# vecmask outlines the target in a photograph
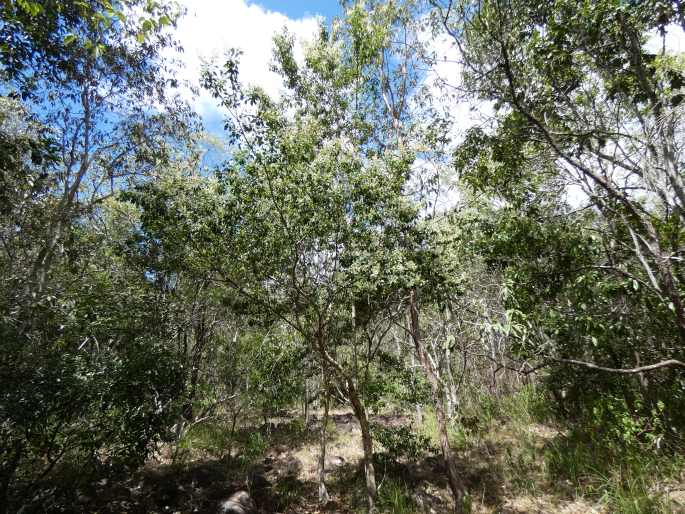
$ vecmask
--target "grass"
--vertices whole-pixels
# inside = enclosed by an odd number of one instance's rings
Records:
[[[672,454],[659,454],[644,446],[615,444],[597,439],[590,429],[570,431],[552,423],[544,399],[533,388],[527,388],[516,394],[498,400],[485,396],[465,407],[450,428],[450,440],[458,456],[459,463],[475,504],[474,512],[498,512],[504,507],[521,512],[533,510],[548,512],[560,511],[562,505],[577,505],[576,512],[591,510],[615,514],[662,514],[685,511],[669,500],[666,494],[667,484],[682,483],[685,471],[685,458]],[[438,431],[435,415],[428,411],[419,430],[437,444]]]
[[[606,506],[609,512],[620,514],[657,514],[675,512],[675,508],[664,495],[665,484],[677,480],[685,468],[683,458],[676,455],[658,455],[645,448],[631,447],[620,448],[607,443],[601,446],[584,432],[571,432],[569,435],[557,438],[548,445],[545,454],[545,463],[551,480],[560,481],[573,487],[573,493],[580,496],[596,499]]]
[[[204,452],[212,455],[221,456],[230,449],[234,443],[234,435],[226,424],[222,423],[205,422],[192,426],[178,444],[180,450],[185,450],[189,452]]]
[[[411,490],[406,483],[401,480],[393,478],[389,478],[382,482],[378,490],[378,507],[380,511],[395,514],[411,514],[418,511],[417,506],[412,498]]]

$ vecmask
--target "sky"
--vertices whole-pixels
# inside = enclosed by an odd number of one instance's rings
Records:
[[[321,15],[329,19],[336,15],[340,14],[341,10],[338,0],[263,0],[250,2],[260,5],[266,9],[282,13],[293,19],[315,15]]]
[[[203,62],[214,60],[221,62],[223,52],[231,48],[237,48],[243,51],[240,66],[241,81],[250,84],[257,84],[276,97],[281,87],[281,79],[269,69],[272,53],[272,38],[285,27],[296,39],[296,55],[302,55],[302,43],[313,38],[321,22],[329,23],[333,16],[341,14],[342,10],[337,0],[186,0],[179,0],[188,12],[179,22],[176,35],[184,50],[180,57],[179,77],[197,86]],[[196,96],[187,91],[188,99],[203,118],[206,128],[213,133],[218,133],[223,125],[222,119],[215,102],[205,91]]]
[[[187,14],[179,21],[176,36],[184,50],[180,57],[179,77],[198,87],[202,62],[213,61],[222,62],[222,55],[227,49],[237,48],[243,51],[240,66],[240,78],[243,83],[259,85],[274,97],[278,96],[282,86],[281,78],[268,69],[272,58],[272,37],[286,28],[295,38],[295,58],[303,59],[303,42],[313,39],[321,22],[329,23],[334,16],[343,14],[338,0],[178,0],[187,10]],[[223,133],[223,115],[209,94],[199,89],[199,94],[184,91],[188,101],[201,116],[208,132],[220,137]],[[447,79],[453,83],[459,80],[460,68],[454,61],[458,56],[448,37],[434,39],[431,43],[439,55],[443,55],[449,59],[438,63],[431,73]],[[464,102],[453,102],[449,109],[453,114],[453,119],[460,120],[456,126],[456,141],[469,126],[473,126],[483,114],[487,117],[490,110],[487,105]],[[672,53],[685,51],[685,38],[680,27],[667,32],[665,44]],[[647,46],[656,53],[663,42],[655,32],[650,39]],[[429,86],[434,77],[429,74],[426,78]]]

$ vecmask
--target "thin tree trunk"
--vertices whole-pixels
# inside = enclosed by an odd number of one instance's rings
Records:
[[[334,358],[330,356],[326,350],[325,343],[321,330],[316,333],[316,338],[319,350],[322,360],[331,366],[336,375],[342,389],[346,391],[354,412],[355,416],[359,422],[362,434],[362,440],[364,455],[364,468],[367,494],[367,498],[369,513],[373,513],[377,512],[376,508],[377,492],[373,462],[373,447],[369,424],[366,411],[357,391],[354,382],[345,372],[341,366]]]
[[[418,401],[415,406],[416,416],[416,422],[417,426],[421,426],[423,420],[422,409],[421,405]],[[411,364],[412,374],[416,374],[416,359],[415,352],[412,352],[411,357]]]
[[[377,490],[373,460],[373,444],[368,419],[365,408],[360,400],[355,387],[349,380],[347,390],[355,414],[360,424],[364,457],[364,468],[367,496],[367,500],[369,513],[376,512]]]
[[[305,431],[308,431],[310,421],[309,402],[309,393],[308,386],[309,388],[309,383],[308,379],[305,379],[304,396],[304,400],[303,413],[304,417]]]
[[[324,395],[323,404],[324,409],[320,431],[320,447],[318,476],[319,488],[318,486],[320,504],[327,504],[330,499],[325,483],[325,465],[326,455],[327,433],[327,427],[329,416],[329,412],[330,396],[327,382],[325,378],[325,372],[322,367],[322,385],[323,389],[322,394]]]
[[[416,291],[412,290],[410,294],[410,330],[417,356],[425,372],[430,384],[435,407],[439,431],[440,444],[447,471],[449,484],[455,503],[455,512],[460,514],[465,512],[464,502],[466,495],[466,490],[458,474],[452,449],[450,444],[444,405],[444,392],[436,372],[429,360],[421,338]]]
[[[452,363],[451,352],[448,347],[445,352],[446,364],[446,372],[448,383],[448,411],[447,413],[448,419],[452,419],[458,406],[458,402],[456,388],[456,384],[454,380],[452,369]]]

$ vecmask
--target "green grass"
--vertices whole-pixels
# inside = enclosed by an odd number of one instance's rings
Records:
[[[685,458],[672,451],[660,453],[649,445],[631,444],[600,439],[593,427],[576,427],[572,430],[565,430],[551,421],[551,410],[544,397],[532,388],[525,388],[518,393],[498,399],[483,395],[472,400],[459,414],[449,429],[451,442],[466,473],[470,473],[484,491],[499,489],[506,491],[505,498],[523,495],[538,498],[545,496],[563,502],[581,498],[592,504],[600,504],[613,514],[662,514],[677,512],[662,492],[666,483],[681,482],[685,472]],[[419,430],[437,444],[438,430],[436,417],[430,409],[426,409],[422,425]]]
[[[411,514],[418,511],[411,495],[411,489],[401,480],[392,478],[388,478],[381,483],[378,492],[378,507],[380,512],[396,514]]]
[[[203,451],[218,456],[224,455],[231,447],[234,442],[230,429],[225,423],[212,423],[208,422],[198,424],[191,427],[183,438],[178,444],[180,450],[191,451]]]
[[[629,447],[619,448],[610,444],[601,444],[582,431],[575,431],[566,436],[557,438],[548,445],[545,452],[545,461],[550,480],[570,484],[573,488],[574,494],[598,500],[607,505],[609,511],[618,514],[632,514],[669,513],[673,511],[667,500],[658,491],[658,484],[677,479],[685,468],[683,458],[676,455],[660,455],[645,448]]]

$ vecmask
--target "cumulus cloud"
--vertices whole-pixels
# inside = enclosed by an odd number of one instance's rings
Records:
[[[282,84],[278,76],[269,70],[269,65],[272,59],[272,37],[286,28],[299,41],[310,40],[316,33],[321,19],[312,15],[297,19],[292,19],[281,13],[267,10],[256,4],[243,0],[179,0],[187,10],[187,14],[179,21],[176,37],[184,49],[183,53],[177,57],[180,61],[179,78],[197,86],[203,61],[220,60],[227,49],[237,48],[243,51],[240,70],[242,82],[261,86],[270,94],[276,96]],[[190,100],[197,111],[210,124],[219,117],[215,101],[206,92],[201,92],[199,96],[193,96]]]

